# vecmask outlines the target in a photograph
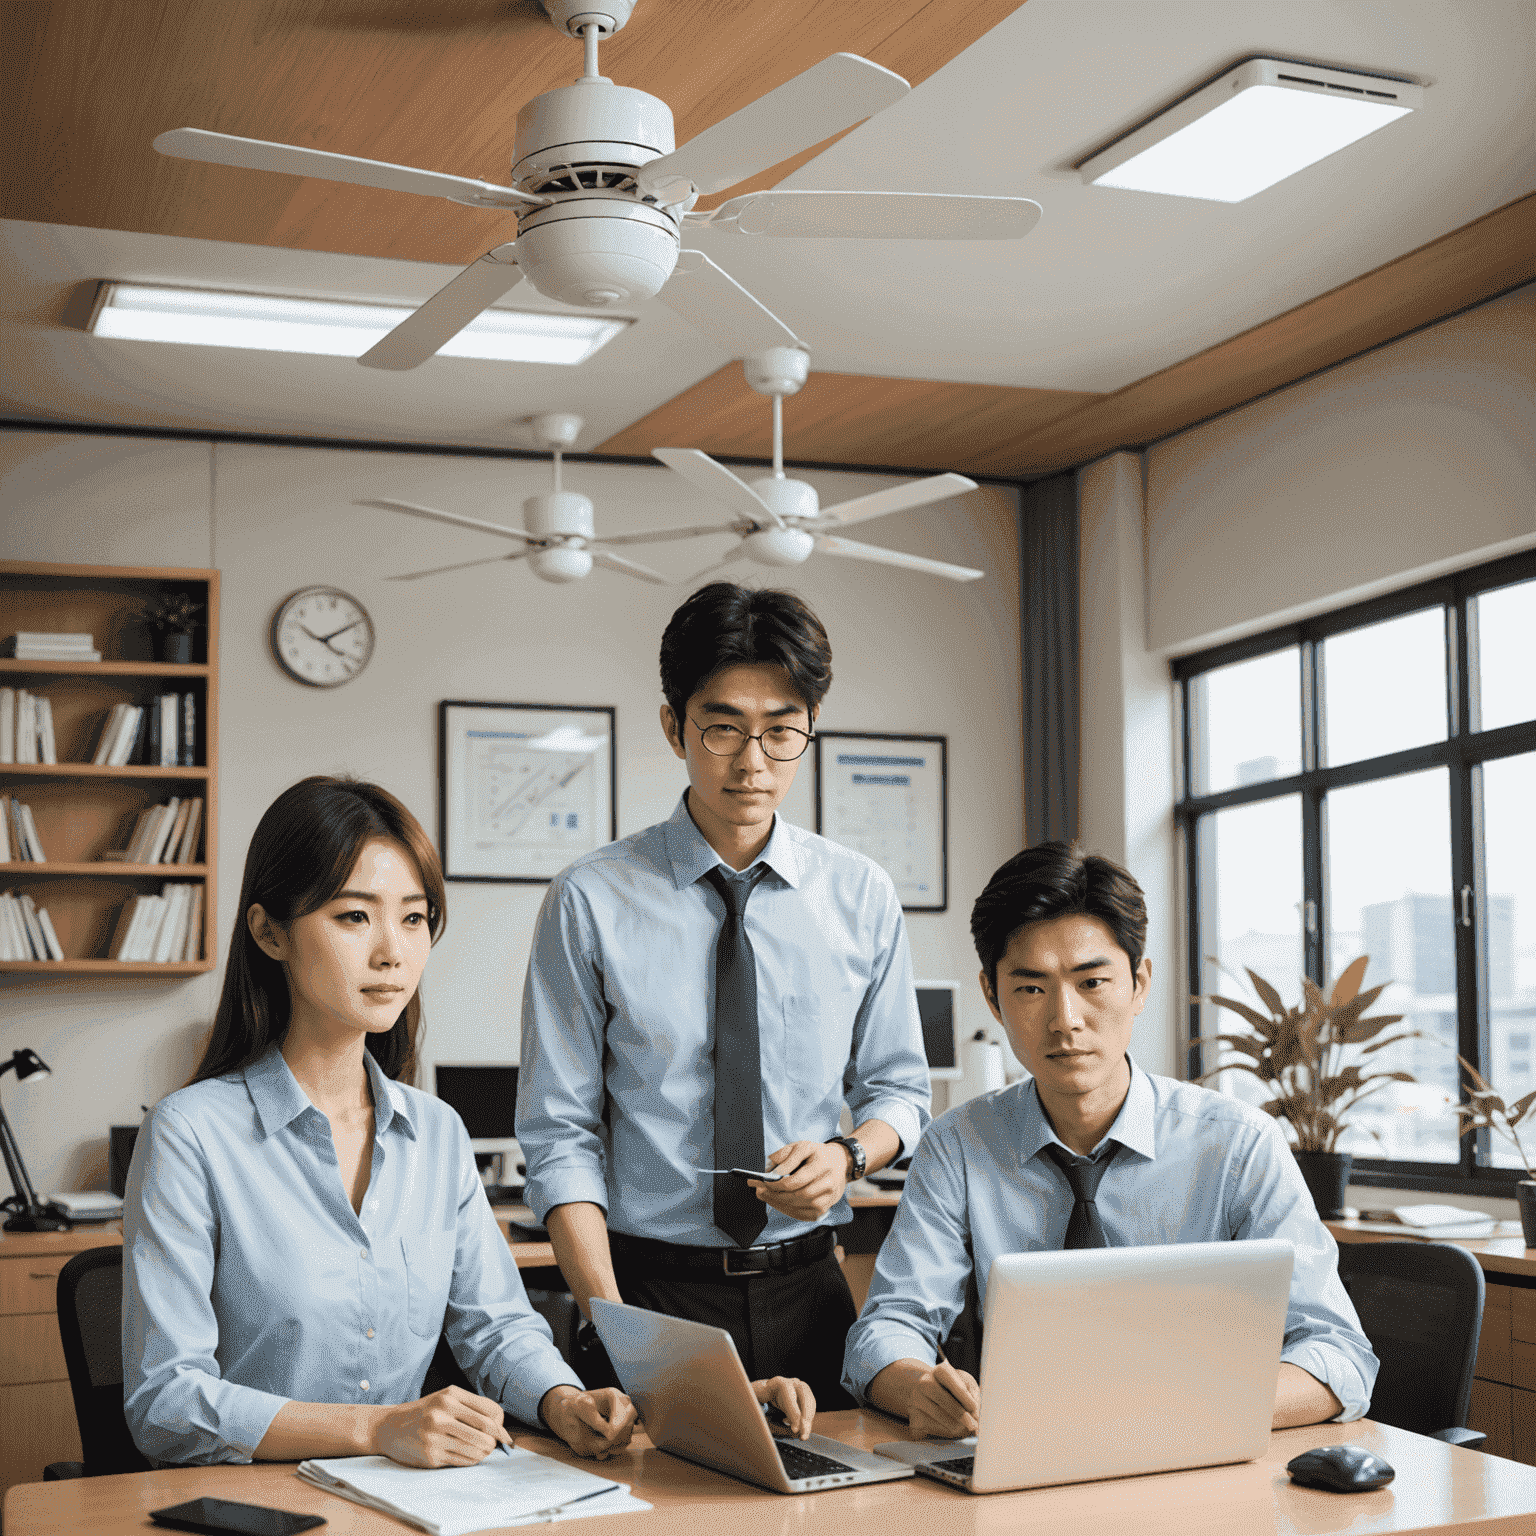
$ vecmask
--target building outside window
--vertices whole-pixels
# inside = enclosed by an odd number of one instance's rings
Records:
[[[1401,1013],[1415,1037],[1370,1054],[1354,1046],[1347,1061],[1411,1073],[1415,1081],[1384,1087],[1354,1110],[1340,1148],[1356,1159],[1355,1182],[1463,1192],[1477,1185],[1508,1194],[1520,1159],[1508,1143],[1480,1132],[1463,1139],[1448,1106],[1461,1095],[1456,1053],[1476,1064],[1511,1102],[1536,1089],[1536,602],[1536,554],[1524,554],[1174,662],[1182,706],[1184,782],[1177,814],[1186,852],[1190,991],[1254,1000],[1244,972],[1250,968],[1295,1001],[1303,974],[1326,986],[1357,954],[1371,955],[1364,985],[1390,984],[1372,1012]],[[1191,1005],[1191,1038],[1233,1029],[1234,1016],[1204,1005]],[[1212,1083],[1257,1103],[1268,1091],[1251,1074],[1230,1071]],[[1191,1076],[1219,1064],[1209,1048],[1188,1053]],[[1536,1121],[1527,1148],[1536,1160]]]

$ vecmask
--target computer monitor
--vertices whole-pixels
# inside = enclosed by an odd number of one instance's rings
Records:
[[[962,1074],[959,1046],[959,996],[962,986],[958,982],[919,980],[915,983],[925,1049],[931,1077],[942,1080],[958,1080]]]
[[[517,1065],[440,1063],[435,1066],[435,1094],[459,1114],[468,1132],[483,1176],[492,1186],[514,1185],[518,1180],[519,1153],[515,1138],[515,1110],[519,1071]]]

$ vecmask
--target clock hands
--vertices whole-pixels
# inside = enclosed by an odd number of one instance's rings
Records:
[[[325,636],[316,635],[300,622],[298,626],[309,638],[323,644],[335,654],[343,656],[348,654],[329,644],[332,639],[363,622],[361,617]]]

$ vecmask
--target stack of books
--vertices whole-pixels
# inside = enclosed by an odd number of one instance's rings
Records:
[[[0,896],[0,960],[64,960],[64,954],[47,911],[37,909],[31,895],[24,894],[19,898],[9,891]]]
[[[56,759],[52,710],[48,698],[8,688],[0,688],[0,762],[54,764]]]
[[[123,766],[131,763],[164,766],[196,766],[197,707],[194,693],[157,695],[145,707],[123,703],[115,705],[105,721],[93,761],[96,765]]]
[[[199,798],[181,799],[173,796],[169,801],[149,807],[138,815],[125,849],[109,851],[103,858],[137,864],[189,864],[195,862],[200,840],[203,800]]]
[[[0,644],[0,654],[22,660],[45,661],[100,662],[102,656],[94,647],[93,635],[88,633],[45,632],[18,632]]]
[[[47,863],[31,809],[12,797],[0,795],[0,863],[21,862]]]
[[[166,883],[158,895],[141,895],[124,905],[108,952],[114,960],[165,963],[198,960],[201,956],[202,909],[204,893],[202,884]]]

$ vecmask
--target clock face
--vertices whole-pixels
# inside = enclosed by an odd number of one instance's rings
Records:
[[[359,675],[371,657],[375,635],[370,617],[358,600],[335,588],[313,587],[299,590],[283,602],[272,621],[270,640],[273,653],[282,669],[299,682],[318,687],[336,687]]]

